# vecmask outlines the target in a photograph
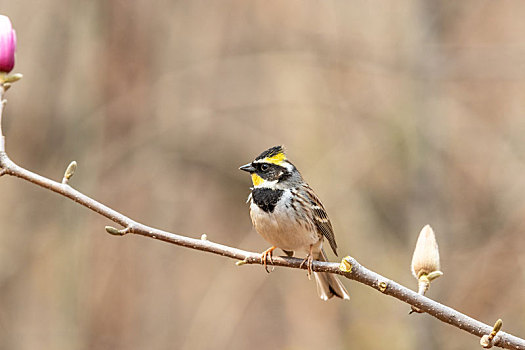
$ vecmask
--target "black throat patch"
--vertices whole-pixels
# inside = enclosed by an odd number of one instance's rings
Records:
[[[284,190],[265,188],[255,188],[252,192],[252,198],[255,204],[259,207],[264,211],[269,213],[273,212],[277,203],[283,194]]]

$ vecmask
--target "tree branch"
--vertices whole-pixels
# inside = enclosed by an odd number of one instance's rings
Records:
[[[1,120],[5,103],[3,99],[4,87],[0,84],[0,175],[11,175],[27,181],[66,197],[122,226],[124,230],[118,230],[111,227],[105,227],[110,234],[123,235],[130,233],[141,235],[184,247],[216,254],[238,260],[238,265],[249,264],[261,264],[261,254],[247,251],[212,242],[206,239],[204,235],[201,239],[196,239],[150,227],[135,221],[74,189],[68,183],[69,178],[73,175],[75,166],[70,165],[67,169],[62,182],[57,182],[22,168],[9,159],[5,149],[5,138],[2,133]],[[386,295],[391,296],[412,306],[442,321],[479,337],[492,335],[490,346],[496,346],[509,349],[525,349],[525,340],[504,332],[493,332],[493,327],[476,320],[449,307],[432,300],[374,272],[359,264],[354,258],[347,255],[340,264],[336,263],[314,261],[312,271],[335,273],[364,284]],[[306,269],[306,265],[301,266],[302,259],[283,257],[274,257],[273,265],[291,268]]]

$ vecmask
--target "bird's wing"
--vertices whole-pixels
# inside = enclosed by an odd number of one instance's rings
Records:
[[[328,241],[330,245],[336,256],[337,256],[337,246],[332,226],[325,209],[323,205],[313,190],[307,185],[303,186],[308,196],[308,203],[312,210],[313,216],[313,220],[316,228]]]

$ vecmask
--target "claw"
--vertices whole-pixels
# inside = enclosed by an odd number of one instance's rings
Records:
[[[261,262],[264,266],[267,273],[271,273],[270,272],[267,265],[268,259],[269,256],[270,263],[273,265],[273,252],[276,248],[277,247],[273,246],[261,253]]]
[[[307,271],[307,275],[309,280],[311,280],[312,269],[313,263],[313,254],[312,252],[313,246],[310,246],[310,250],[308,254],[302,262],[301,262],[300,267],[301,269],[306,262]]]

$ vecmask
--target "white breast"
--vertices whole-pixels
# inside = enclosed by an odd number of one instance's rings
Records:
[[[286,189],[272,213],[268,213],[259,208],[252,200],[250,207],[250,215],[254,226],[257,232],[268,242],[274,246],[285,250],[308,253],[311,245],[319,247],[322,239],[317,232],[312,222],[304,220],[295,220],[299,217],[293,214],[293,210],[290,205],[286,206],[291,200],[291,193]]]

